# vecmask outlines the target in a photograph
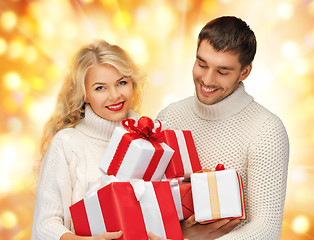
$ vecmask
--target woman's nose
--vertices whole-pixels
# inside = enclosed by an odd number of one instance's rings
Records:
[[[119,99],[121,95],[117,88],[115,87],[111,87],[113,88],[110,88],[109,94],[109,98],[112,100]]]

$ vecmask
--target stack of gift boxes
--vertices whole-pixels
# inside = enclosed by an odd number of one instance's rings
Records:
[[[165,239],[181,240],[183,238],[180,226],[180,221],[189,217],[194,214],[197,222],[205,223],[224,218],[246,218],[241,176],[234,169],[224,170],[223,165],[218,165],[215,172],[202,170],[191,133],[187,130],[161,130],[160,121],[156,129],[154,122],[149,117],[141,117],[138,122],[132,119],[124,119],[122,123],[123,127],[116,128],[108,145],[100,165],[101,169],[114,180],[90,194],[70,207],[73,224],[76,234],[82,236],[95,236],[107,232],[123,231],[122,239],[148,239],[147,233],[151,232]]]

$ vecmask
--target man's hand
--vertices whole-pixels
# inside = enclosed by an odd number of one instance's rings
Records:
[[[206,224],[200,224],[195,221],[195,215],[192,215],[192,216],[185,220],[181,221],[181,227],[183,234],[184,238],[186,238],[190,240],[210,240],[215,239],[224,235],[228,233],[236,227],[241,221],[242,220],[236,219],[232,220],[226,219],[218,220],[214,222]]]

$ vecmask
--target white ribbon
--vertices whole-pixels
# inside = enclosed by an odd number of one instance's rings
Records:
[[[175,204],[176,210],[178,214],[178,217],[180,221],[184,219],[183,214],[181,198],[180,190],[179,185],[179,181],[182,179],[172,179],[170,182],[170,186],[173,198]]]
[[[162,238],[167,239],[162,218],[159,206],[154,189],[152,182],[145,182],[146,187],[145,194],[143,194],[139,202],[141,206],[143,216],[145,223],[145,225],[147,232],[151,232],[157,235]]]
[[[97,192],[93,192],[88,198],[84,198],[84,202],[90,229],[92,236],[96,236],[102,234],[106,232],[106,229],[103,216],[102,213],[98,197]]]
[[[103,187],[113,182],[119,182],[119,179],[112,175],[108,176],[108,175],[100,177],[99,177],[97,182],[89,182],[88,185],[87,189],[85,193],[85,197],[87,197],[96,192]]]
[[[141,179],[132,179],[131,181],[130,179],[130,184],[132,185],[135,195],[138,201],[140,201],[141,198],[145,192],[146,188],[145,181]]]
[[[192,173],[193,173],[192,166],[191,167],[191,162],[187,147],[185,138],[183,132],[179,130],[175,130],[174,132],[175,132],[177,139],[180,152],[184,169],[185,176],[187,176]]]

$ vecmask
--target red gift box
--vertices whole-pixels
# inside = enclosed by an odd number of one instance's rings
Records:
[[[171,159],[165,172],[166,178],[185,177],[189,177],[190,174],[201,170],[202,169],[191,132],[192,131],[186,130],[164,130],[165,143],[175,151]]]
[[[76,235],[85,236],[95,236],[107,232],[123,231],[123,236],[119,239],[130,240],[134,239],[141,240],[148,240],[147,233],[151,232],[163,238],[178,240],[182,240],[183,238],[178,217],[176,211],[171,192],[169,182],[145,182],[139,179],[140,190],[134,188],[134,185],[129,182],[115,182],[111,183],[94,193],[71,206],[70,210]]]
[[[191,183],[189,182],[181,182],[177,180],[179,179],[172,179],[170,182],[171,189],[173,197],[176,207],[178,215],[180,221],[188,218],[192,215],[194,214],[193,200],[192,196]]]

